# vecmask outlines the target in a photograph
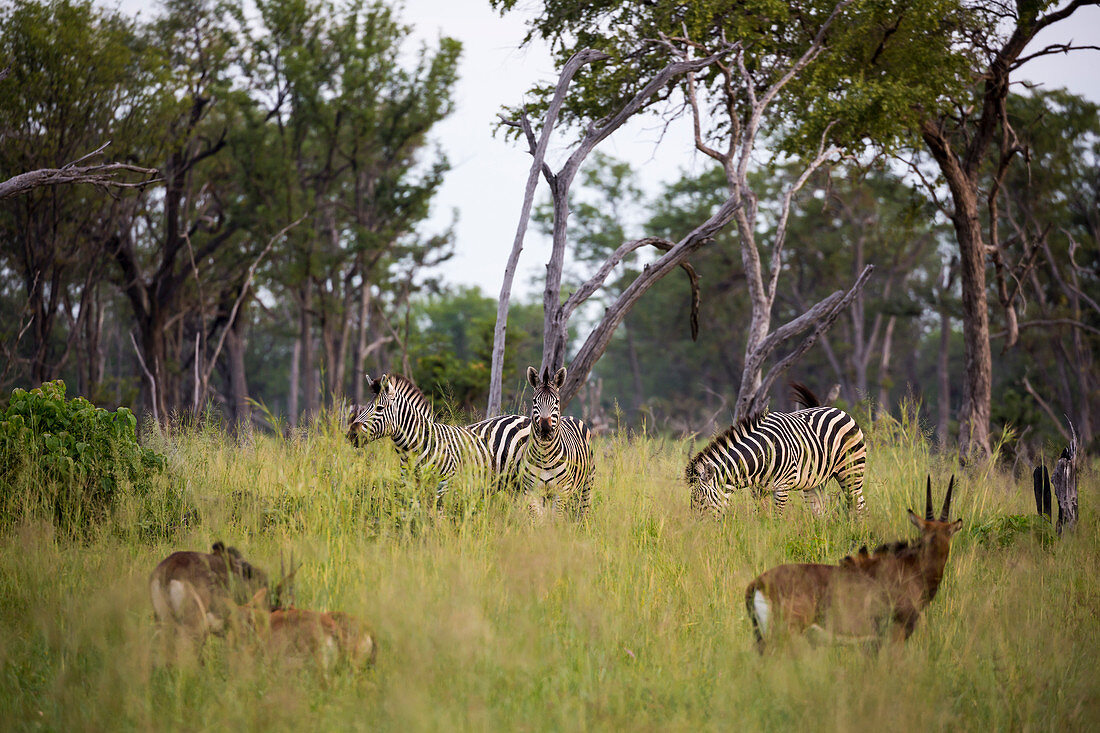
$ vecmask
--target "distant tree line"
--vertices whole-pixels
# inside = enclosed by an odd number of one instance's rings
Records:
[[[1095,357],[1100,339],[1100,124],[1096,105],[1062,90],[1011,93],[971,82],[1024,61],[1022,42],[1067,13],[1026,7],[991,29],[994,7],[929,0],[912,7],[900,32],[886,10],[854,3],[752,4],[753,14],[731,15],[708,5],[612,3],[600,9],[554,0],[532,24],[563,59],[586,43],[616,56],[580,72],[563,123],[582,127],[635,93],[638,82],[670,62],[707,53],[694,39],[728,39],[706,71],[673,80],[644,104],[657,109],[679,88],[703,126],[696,147],[719,164],[646,196],[629,166],[595,151],[583,164],[569,202],[569,229],[555,232],[552,204],[536,208],[535,225],[568,247],[558,286],[539,301],[511,306],[504,364],[504,409],[522,410],[523,369],[542,362],[549,338],[568,364],[591,327],[662,253],[622,245],[645,238],[677,243],[726,205],[730,222],[685,257],[698,282],[675,275],[651,283],[618,325],[571,407],[598,423],[705,433],[737,414],[747,378],[759,382],[764,366],[745,359],[772,324],[788,324],[875,264],[875,274],[789,373],[824,394],[837,384],[839,401],[887,412],[912,395],[945,444],[990,443],[973,425],[975,393],[981,402],[982,338],[990,345],[990,425],[1053,436],[1069,417],[1088,446],[1100,397]],[[235,2],[168,0],[145,22],[78,0],[16,0],[0,16],[0,182],[27,171],[61,168],[104,146],[112,163],[155,172],[158,180],[135,189],[53,183],[0,201],[0,389],[62,378],[98,405],[130,404],[158,419],[201,412],[213,403],[237,427],[282,415],[291,426],[323,406],[365,400],[363,372],[402,371],[455,408],[475,416],[488,395],[498,301],[474,289],[451,286],[440,277],[454,248],[451,231],[426,231],[428,209],[448,169],[446,155],[431,144],[431,128],[451,112],[461,44],[451,38],[410,49],[409,30],[387,3],[265,0],[247,15]],[[621,256],[573,317],[548,337],[546,301],[566,298]],[[808,48],[816,61],[783,87],[769,112],[733,87],[763,91]],[[732,142],[754,118],[763,124],[757,145],[776,154],[737,157]],[[585,27],[621,29],[601,41]],[[946,35],[935,43],[923,30],[936,23]],[[827,139],[844,161],[821,155]],[[751,19],[775,15],[771,32]],[[823,33],[842,11],[850,22]]]

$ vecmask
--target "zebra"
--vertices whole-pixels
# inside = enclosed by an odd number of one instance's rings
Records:
[[[527,380],[534,390],[531,403],[530,436],[523,453],[522,474],[523,487],[533,519],[539,520],[546,514],[548,498],[550,510],[557,515],[563,515],[568,507],[577,519],[584,518],[588,508],[594,472],[593,456],[589,441],[589,431],[584,422],[569,416],[561,416],[559,391],[565,379],[567,371],[563,366],[551,377],[547,368],[540,377],[536,368],[532,366],[527,369]]]
[[[807,407],[791,413],[754,413],[731,426],[690,459],[684,475],[690,488],[692,508],[701,513],[709,511],[717,518],[723,512],[734,489],[740,487],[774,491],[775,505],[782,511],[791,489],[802,490],[814,515],[821,515],[824,510],[821,488],[830,478],[836,478],[850,510],[853,500],[858,515],[864,512],[862,489],[866,464],[866,449],[863,433],[851,416],[837,408],[820,406],[816,398],[804,385],[792,385],[796,398]]]
[[[439,500],[446,491],[450,480],[460,466],[467,466],[484,473],[492,464],[486,442],[477,432],[466,427],[448,425],[435,422],[431,407],[426,397],[411,380],[400,374],[383,374],[376,380],[366,377],[375,397],[369,405],[353,407],[347,434],[348,439],[356,445],[389,436],[398,450],[403,474],[413,469],[427,468],[438,472],[440,479],[436,494]]]
[[[466,428],[476,434],[485,444],[489,452],[493,472],[500,484],[507,487],[518,487],[521,482],[523,452],[531,433],[531,419],[526,415],[507,414],[490,418],[466,426]]]

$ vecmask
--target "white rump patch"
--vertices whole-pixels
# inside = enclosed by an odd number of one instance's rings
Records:
[[[168,593],[171,607],[176,618],[182,618],[183,614],[184,605],[188,598],[187,588],[185,584],[178,580],[170,580],[168,586]]]
[[[757,621],[761,635],[766,635],[770,610],[767,599],[760,589],[756,589],[753,599],[753,605]]]

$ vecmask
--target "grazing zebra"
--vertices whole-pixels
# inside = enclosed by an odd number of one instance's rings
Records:
[[[530,435],[523,456],[522,475],[524,490],[534,520],[542,519],[548,507],[556,515],[563,515],[568,507],[577,518],[583,518],[588,508],[594,468],[588,428],[582,421],[568,416],[561,416],[559,391],[566,377],[566,369],[562,366],[551,379],[548,369],[544,370],[541,380],[535,367],[528,367],[527,378],[534,390],[531,406]]]
[[[690,460],[685,473],[691,492],[691,506],[699,512],[710,511],[716,518],[723,512],[734,489],[740,487],[773,491],[778,509],[784,508],[790,489],[803,490],[812,512],[818,516],[824,511],[821,488],[831,477],[836,479],[850,508],[854,499],[857,514],[864,511],[862,491],[866,461],[866,451],[863,433],[850,415],[836,408],[819,406],[812,392],[801,385],[795,385],[794,394],[809,408],[790,413],[776,412],[752,415],[731,426]]]
[[[465,427],[453,426],[435,422],[428,400],[412,381],[402,375],[383,374],[378,380],[367,379],[375,396],[372,402],[354,412],[348,427],[348,439],[357,445],[363,438],[367,443],[389,435],[397,448],[404,472],[425,467],[438,471],[441,480],[437,488],[437,497],[441,497],[446,490],[450,479],[460,466],[469,466],[483,471],[491,465],[489,452],[484,441],[476,432]]]

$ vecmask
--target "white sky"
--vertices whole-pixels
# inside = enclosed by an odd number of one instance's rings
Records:
[[[504,267],[514,237],[530,162],[525,143],[504,141],[503,134],[492,135],[500,108],[520,102],[526,90],[537,83],[555,81],[557,74],[546,48],[539,43],[520,50],[528,15],[519,10],[500,18],[484,0],[406,0],[402,20],[414,28],[414,39],[433,43],[443,34],[463,42],[455,112],[436,127],[433,137],[448,155],[452,168],[435,200],[425,231],[436,232],[449,225],[456,211],[456,256],[443,267],[446,282],[477,285],[493,298],[498,295]],[[697,171],[703,169],[690,144],[688,125],[673,126],[662,136],[662,126],[653,119],[624,126],[600,146],[601,151],[630,162],[647,192],[655,192],[661,183],[676,179],[685,170]],[[1051,87],[1062,87],[1100,102],[1100,51],[1079,51],[1071,54],[1041,58],[1027,64],[1019,77]],[[1100,8],[1088,7],[1077,11],[1071,19],[1041,33],[1028,53],[1049,44],[1071,41],[1100,45]],[[549,242],[529,228],[513,291],[521,296],[530,292],[529,281],[541,270],[549,254]],[[117,5],[131,13],[148,7],[148,0],[99,0],[105,5]],[[550,164],[557,170],[564,150],[564,135],[551,145]],[[546,197],[545,183],[540,180],[540,201]]]

